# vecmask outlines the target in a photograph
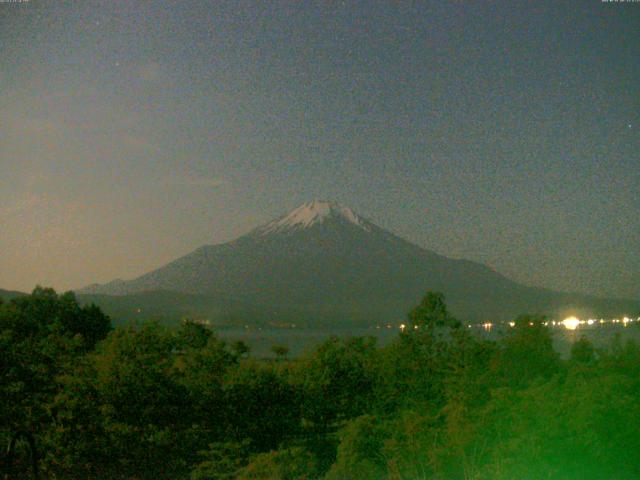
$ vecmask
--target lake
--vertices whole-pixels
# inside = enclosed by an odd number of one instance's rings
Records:
[[[391,328],[383,327],[361,327],[348,329],[332,328],[286,328],[250,327],[246,328],[238,327],[217,329],[219,337],[229,342],[241,340],[250,346],[252,356],[263,358],[270,358],[274,356],[270,349],[272,345],[283,345],[289,347],[289,357],[298,356],[314,348],[321,343],[332,336],[337,336],[342,338],[366,336],[377,337],[379,345],[386,345],[399,335],[399,326],[393,326]],[[596,348],[607,348],[618,334],[623,344],[629,340],[640,342],[640,323],[635,320],[626,325],[609,321],[605,324],[581,325],[574,330],[570,330],[561,325],[549,327],[552,333],[555,348],[564,358],[568,357],[572,343],[583,336],[587,338]],[[474,325],[469,329],[473,334],[483,338],[494,340],[500,339],[509,329],[509,325],[500,325],[484,328],[480,325]]]

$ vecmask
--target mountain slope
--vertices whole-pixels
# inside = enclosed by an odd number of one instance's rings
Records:
[[[453,260],[417,246],[377,226],[345,207],[334,203],[314,201],[301,206],[290,213],[270,222],[235,240],[224,244],[204,246],[156,270],[130,281],[116,281],[103,285],[94,285],[79,291],[84,294],[130,295],[160,290],[205,296],[224,302],[260,306],[282,312],[293,311],[298,315],[323,321],[343,319],[360,322],[375,322],[401,319],[427,289],[444,292],[453,312],[462,318],[470,320],[507,319],[523,312],[543,312],[554,313],[563,308],[572,306],[603,314],[634,307],[623,301],[605,301],[592,297],[565,294],[523,286],[480,264],[464,260]]]
[[[0,289],[0,299],[6,300],[10,300],[14,298],[26,295],[27,294],[22,292],[16,291],[12,291]]]

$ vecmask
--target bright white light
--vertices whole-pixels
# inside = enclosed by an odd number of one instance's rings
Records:
[[[587,322],[588,325],[592,325],[594,324],[594,320],[592,319],[588,319]]]
[[[404,325],[406,324],[400,324],[400,330],[403,331],[404,331],[406,326]]]
[[[625,316],[622,320],[623,324],[626,326],[630,321],[630,319],[629,318]]]
[[[573,316],[565,318],[562,322],[561,322],[567,330],[575,330],[578,326],[580,324],[580,320],[574,316]]]
[[[487,322],[483,324],[482,323],[482,327],[486,330],[491,330],[492,326],[493,326],[492,323],[488,322]]]
[[[509,326],[513,328],[514,326],[515,328],[515,323],[514,321],[510,321],[509,324]]]

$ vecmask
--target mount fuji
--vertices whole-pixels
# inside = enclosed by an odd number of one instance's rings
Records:
[[[448,258],[418,246],[383,229],[344,206],[333,202],[312,201],[230,242],[204,246],[155,270],[129,281],[118,280],[102,285],[95,284],[77,291],[84,299],[94,301],[109,311],[128,312],[141,302],[148,306],[161,297],[163,306],[179,313],[210,318],[213,322],[234,319],[240,322],[290,320],[295,319],[298,323],[329,324],[368,324],[401,320],[428,289],[443,292],[454,315],[467,321],[508,320],[522,313],[542,313],[557,315],[569,311],[597,315],[619,314],[639,310],[638,304],[632,301],[603,299],[587,295],[564,293],[522,285],[479,263]]]

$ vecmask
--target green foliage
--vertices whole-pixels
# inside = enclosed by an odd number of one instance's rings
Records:
[[[248,465],[239,471],[237,476],[237,480],[309,480],[316,478],[314,474],[316,469],[315,462],[313,455],[301,447],[290,448],[259,454],[253,457]]]
[[[200,429],[207,432],[207,444],[224,440],[225,419],[227,414],[223,389],[224,380],[228,370],[238,364],[238,358],[234,352],[229,352],[225,343],[221,341],[214,335],[210,335],[202,348],[190,348],[174,354],[174,360],[172,374],[176,377],[176,381],[184,388],[188,397],[189,410],[182,415],[189,414],[192,422],[197,423]]]
[[[274,353],[278,359],[283,359],[289,353],[289,349],[287,346],[281,345],[273,345],[271,348],[272,353]]]
[[[211,444],[208,449],[200,452],[200,456],[204,459],[198,463],[193,470],[190,476],[191,480],[233,480],[237,478],[243,468],[247,463],[249,456],[249,441],[237,443],[233,442],[215,443]]]
[[[387,422],[386,430],[391,433],[384,443],[383,455],[386,459],[387,479],[425,479],[435,477],[436,473],[442,469],[442,455],[448,451],[442,435],[442,420],[437,414],[429,413],[429,408],[402,410],[393,415]]]
[[[76,472],[79,476],[97,471],[123,474],[139,478],[172,478],[175,474],[188,471],[186,463],[191,456],[189,447],[190,439],[189,407],[187,390],[172,374],[177,337],[157,324],[144,324],[139,330],[132,328],[117,329],[86,358],[84,364],[61,381],[66,387],[56,399],[53,406],[57,414],[55,418],[57,429],[56,443],[61,450],[56,456],[63,456],[66,451],[74,452],[75,462],[67,467],[74,468],[81,465],[89,466],[90,472]]]
[[[548,378],[559,371],[560,365],[558,353],[554,350],[551,335],[548,328],[544,325],[545,317],[523,315],[516,319],[514,328],[510,329],[507,336],[501,343],[501,354],[497,359],[496,368],[499,374],[512,386],[524,386],[537,377]]]
[[[183,321],[182,324],[177,334],[178,345],[183,348],[201,348],[206,345],[208,340],[212,334],[211,330],[206,326],[200,323],[188,319]]]
[[[223,385],[225,423],[227,436],[237,442],[248,439],[254,452],[274,449],[288,436],[298,433],[300,418],[295,388],[277,373],[271,365],[265,365],[252,361],[247,361],[230,370]]]
[[[239,358],[244,358],[248,356],[250,352],[250,348],[244,341],[238,340],[233,343],[232,348],[232,349]]]
[[[583,336],[579,340],[574,343],[571,348],[571,360],[578,363],[585,364],[592,364],[595,360],[595,350],[590,342]]]
[[[259,360],[251,358],[245,344],[226,345],[206,326],[189,320],[173,330],[153,323],[111,330],[108,320],[96,307],[80,307],[72,294],[57,295],[53,290],[38,288],[31,295],[0,303],[0,441],[5,441],[16,428],[34,432],[41,452],[40,463],[48,479],[199,479],[444,479],[459,480],[640,478],[640,348],[634,343],[615,340],[610,348],[597,351],[583,338],[573,344],[570,359],[562,360],[555,351],[542,317],[522,316],[504,338],[496,342],[483,341],[456,327],[440,294],[428,294],[410,316],[414,326],[381,349],[372,338],[330,339],[299,359]]]
[[[55,378],[71,366],[79,356],[91,350],[99,340],[105,338],[111,328],[109,319],[93,306],[80,307],[71,292],[58,296],[54,290],[37,287],[31,295],[17,297],[8,302],[0,304],[0,405],[0,435],[5,436],[7,432],[16,430],[41,431],[51,420],[51,413],[46,406],[59,390]]]
[[[416,326],[420,328],[432,328],[437,326],[441,327],[446,326],[453,326],[457,324],[455,320],[448,312],[443,294],[438,292],[427,292],[421,301],[419,305],[414,308],[408,315],[410,327]]]
[[[340,442],[337,453],[337,459],[326,476],[325,480],[344,480],[365,478],[373,480],[385,478],[387,460],[383,452],[384,441],[386,434],[380,421],[375,416],[364,415],[347,423],[340,434]]]
[[[300,387],[303,395],[302,412],[303,418],[322,428],[327,428],[334,422],[352,418],[364,413],[373,400],[376,375],[376,362],[377,353],[374,338],[354,338],[343,341],[334,336],[322,344],[312,353],[301,360],[298,366],[298,371],[294,380]]]

